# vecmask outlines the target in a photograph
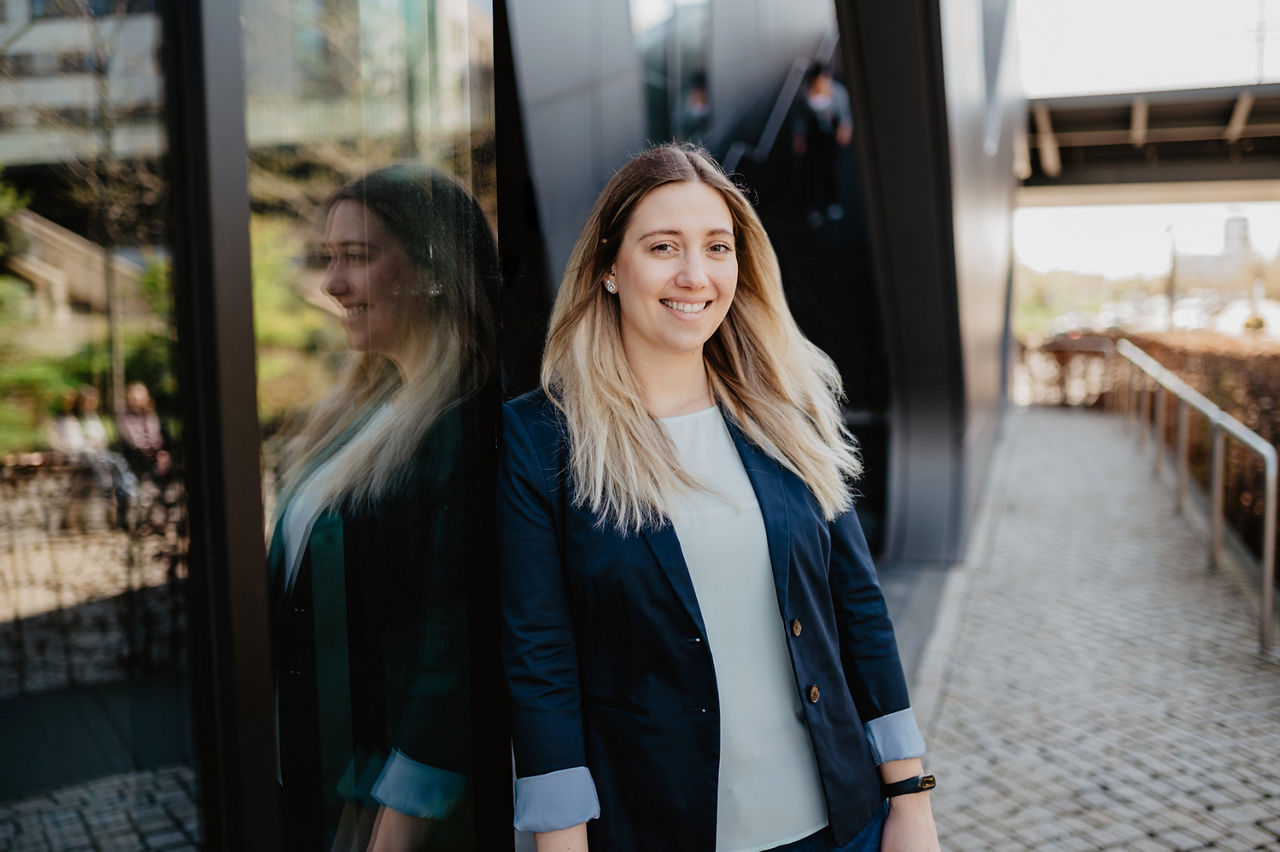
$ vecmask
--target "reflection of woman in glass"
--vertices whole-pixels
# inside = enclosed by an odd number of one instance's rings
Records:
[[[787,309],[775,256],[760,221],[742,193],[700,148],[666,145],[644,152],[621,169],[603,190],[577,243],[554,306],[542,370],[543,388],[506,405],[499,493],[505,664],[512,699],[517,827],[535,831],[540,849],[599,850],[930,850],[938,847],[920,758],[924,745],[912,714],[890,620],[852,503],[849,480],[861,470],[856,450],[840,421],[838,372],[830,360],[803,337]]]
[[[491,501],[493,425],[482,390],[490,373],[491,322],[483,288],[496,281],[496,250],[486,222],[474,200],[450,178],[432,169],[403,165],[375,171],[341,188],[330,204],[322,247],[329,261],[325,289],[337,303],[354,355],[334,391],[312,411],[302,432],[292,443],[269,556],[275,601],[279,740],[287,841],[293,849],[470,848],[470,760],[467,561],[485,541],[484,518]]]

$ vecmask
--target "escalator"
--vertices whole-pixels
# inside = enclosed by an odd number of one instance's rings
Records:
[[[890,381],[880,308],[871,263],[863,194],[858,175],[856,146],[836,148],[836,173],[843,216],[814,216],[804,197],[805,163],[792,147],[792,119],[804,96],[802,78],[806,61],[798,60],[782,86],[757,144],[734,143],[724,156],[724,162],[750,191],[779,258],[786,295],[795,318],[807,336],[834,359],[844,381],[846,423],[860,442],[866,472],[858,484],[857,509],[873,553],[882,550],[888,465]],[[823,62],[836,54],[834,39],[820,47],[816,58]]]

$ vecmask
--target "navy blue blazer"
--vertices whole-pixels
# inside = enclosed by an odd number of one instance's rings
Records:
[[[712,653],[680,544],[671,523],[627,536],[599,523],[599,517],[571,503],[567,431],[561,414],[540,390],[505,404],[498,501],[502,574],[503,654],[511,701],[517,777],[523,778],[588,766],[599,796],[600,818],[587,823],[592,850],[713,850],[715,846],[719,745],[719,709]],[[805,483],[757,448],[726,418],[763,514],[779,606],[779,630],[786,628],[792,664],[837,843],[846,844],[880,808],[879,778],[863,723],[910,707],[891,624],[863,534],[853,511],[829,523]]]

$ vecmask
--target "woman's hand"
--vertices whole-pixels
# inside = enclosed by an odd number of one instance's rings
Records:
[[[535,834],[536,852],[587,852],[588,848],[586,826],[585,822],[566,829],[547,832],[540,832]]]
[[[939,852],[940,846],[931,808],[929,791],[894,796],[889,799],[889,812],[882,834],[880,852]],[[923,765],[919,757],[885,762],[878,767],[883,783],[891,783],[924,774]]]
[[[428,818],[413,817],[387,807],[379,808],[368,847],[368,852],[407,852],[423,848],[431,830],[432,821]]]
[[[883,829],[880,849],[884,852],[937,852],[941,849],[931,809],[929,791],[898,796],[889,799],[890,809]]]

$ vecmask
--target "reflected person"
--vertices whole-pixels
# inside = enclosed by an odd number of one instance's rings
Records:
[[[107,429],[99,413],[99,395],[97,389],[86,384],[73,394],[68,394],[63,400],[63,411],[50,426],[48,440],[50,447],[68,463],[85,467],[92,471],[95,482],[102,495],[115,500],[115,525],[121,529],[129,529],[129,510],[131,503],[138,493],[138,480],[130,469],[124,457],[110,449]]]
[[[133,382],[127,388],[125,409],[118,418],[117,425],[125,458],[138,476],[147,475],[158,481],[166,476],[170,469],[170,455],[166,448],[167,440],[155,409],[155,404],[146,385],[141,382]]]
[[[497,280],[497,255],[492,235],[476,201],[449,176],[424,166],[396,165],[371,172],[341,188],[330,203],[321,247],[328,263],[324,289],[336,301],[352,352],[335,389],[317,405],[290,446],[270,549],[275,637],[279,765],[284,797],[286,843],[293,849],[472,849],[468,566],[491,535],[483,519],[491,512],[496,396],[492,396],[492,321],[484,290]]]

